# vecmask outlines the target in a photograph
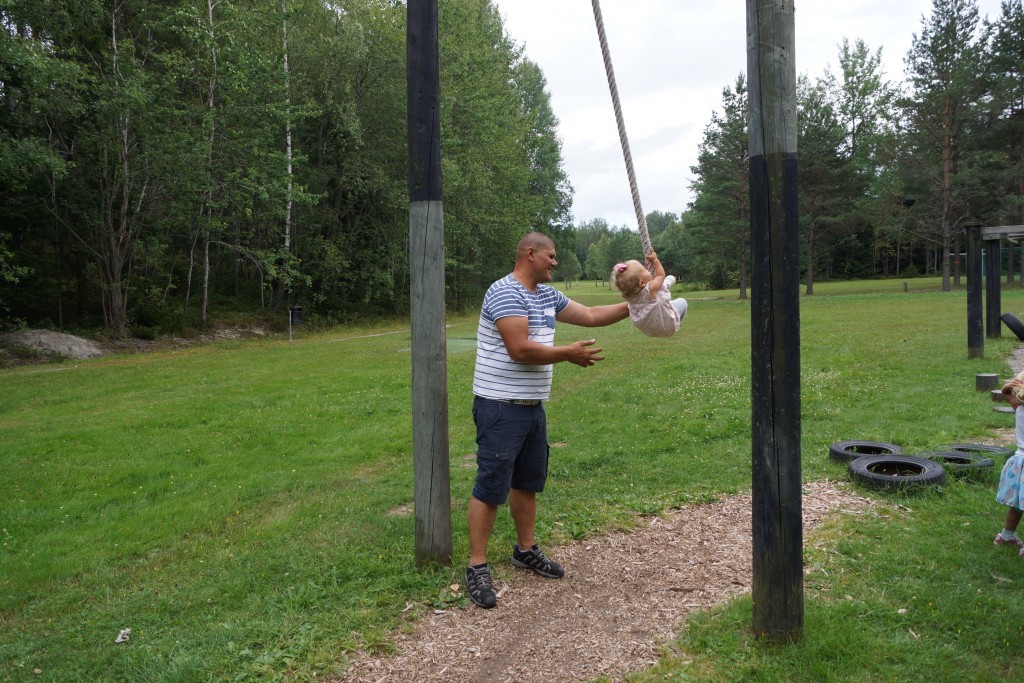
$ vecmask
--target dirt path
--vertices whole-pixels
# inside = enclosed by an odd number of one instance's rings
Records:
[[[660,517],[647,518],[639,528],[547,549],[568,570],[564,580],[546,580],[524,570],[502,569],[496,578],[500,605],[491,611],[473,607],[433,612],[418,621],[411,632],[396,635],[397,654],[380,657],[357,652],[352,668],[339,680],[349,683],[484,682],[587,681],[601,675],[620,682],[626,675],[656,664],[659,645],[672,641],[691,611],[709,608],[751,588],[751,502],[749,494],[729,496],[714,504],[688,506]],[[876,504],[838,483],[825,481],[805,485],[803,504],[805,536],[829,514],[840,511],[865,514]]]

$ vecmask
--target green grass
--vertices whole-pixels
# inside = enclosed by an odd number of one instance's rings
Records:
[[[342,671],[353,648],[389,649],[389,634],[424,610],[463,601],[447,592],[467,553],[464,513],[474,471],[465,457],[476,449],[470,409],[475,315],[449,320],[449,408],[455,563],[419,572],[413,560],[412,482],[409,330],[388,325],[297,336],[295,340],[238,341],[187,350],[0,371],[0,467],[5,474],[0,514],[0,679],[79,681],[301,680]],[[940,492],[910,497],[875,496],[901,506],[885,516],[840,518],[809,541],[805,638],[798,644],[781,648],[750,638],[750,598],[695,616],[657,669],[635,680],[1008,680],[1024,676],[1015,647],[1022,635],[1021,560],[990,545],[1006,511],[994,502],[994,482],[950,484]],[[590,369],[559,365],[548,411],[553,452],[550,485],[543,497],[538,532],[547,545],[631,525],[638,515],[750,488],[750,309],[732,293],[694,293],[684,328],[670,340],[648,339],[625,324],[594,331],[560,325],[559,341],[596,337],[608,359]],[[901,280],[823,284],[802,301],[803,478],[843,478],[844,469],[827,458],[828,444],[843,439],[878,439],[920,450],[982,438],[1013,423],[973,386],[975,372],[1010,372],[1004,360],[1018,344],[1015,339],[988,340],[985,360],[966,359],[966,295],[921,286],[904,295]],[[569,294],[587,305],[618,301],[614,291],[584,283]],[[501,514],[491,543],[495,552],[515,542],[507,514]],[[1002,293],[1005,310],[1024,309],[1024,292],[1012,286]],[[121,628],[133,629],[129,644],[113,644]]]

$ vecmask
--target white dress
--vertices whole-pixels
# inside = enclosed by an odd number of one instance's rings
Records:
[[[634,297],[626,299],[628,306],[631,320],[636,328],[648,336],[659,337],[669,337],[679,330],[681,321],[680,314],[672,304],[671,294],[669,288],[663,284],[657,293],[656,297],[652,299],[647,287],[642,288]]]

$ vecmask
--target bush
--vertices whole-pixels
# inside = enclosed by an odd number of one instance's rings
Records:
[[[159,334],[164,333],[170,334],[179,333],[185,328],[186,323],[185,316],[176,302],[168,302],[159,288],[154,287],[143,293],[129,315],[133,335],[143,339],[155,339]]]

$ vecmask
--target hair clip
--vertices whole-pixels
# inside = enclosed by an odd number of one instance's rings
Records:
[[[625,272],[627,269],[627,264],[623,263],[620,262],[615,265],[615,270],[618,272]]]

